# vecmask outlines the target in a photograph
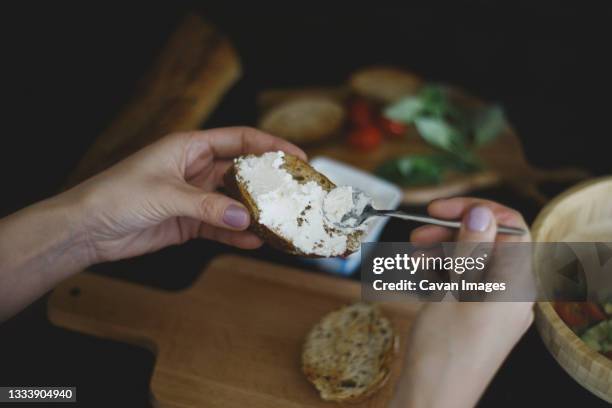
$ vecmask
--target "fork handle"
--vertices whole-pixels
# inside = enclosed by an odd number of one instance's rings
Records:
[[[451,228],[457,229],[461,228],[461,222],[457,221],[452,221],[439,219],[427,216],[423,216],[406,213],[402,211],[392,210],[376,210],[376,215],[381,216],[386,216],[423,223],[436,225]],[[499,233],[511,235],[524,235],[527,231],[523,229],[519,228],[503,226],[497,226],[497,232]]]

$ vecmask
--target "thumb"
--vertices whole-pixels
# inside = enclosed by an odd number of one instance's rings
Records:
[[[206,192],[192,186],[188,186],[182,189],[177,198],[176,206],[177,216],[185,216],[200,220],[207,224],[218,227],[233,230],[244,230],[249,226],[250,220],[250,216],[248,211],[243,204],[222,194],[215,192]]]
[[[494,215],[490,208],[482,205],[477,205],[470,208],[463,217],[462,224],[457,237],[457,242],[494,242],[495,240],[497,227]]]
[[[464,214],[461,225],[454,248],[454,257],[458,258],[465,257],[481,257],[488,258],[495,240],[497,228],[493,212],[487,206],[477,205],[472,207]],[[472,277],[477,278],[474,273]],[[485,244],[488,242],[492,244]]]
[[[482,258],[488,261],[496,235],[496,223],[493,212],[486,206],[481,205],[477,205],[472,207],[464,214],[454,249],[454,258]],[[484,278],[485,270],[480,271],[478,270],[471,270],[467,279],[474,282],[480,282]],[[456,268],[455,271],[459,276],[465,272],[465,268],[460,270]],[[473,300],[472,295],[468,294],[469,295],[461,300]],[[491,242],[491,244],[483,244],[481,243]]]

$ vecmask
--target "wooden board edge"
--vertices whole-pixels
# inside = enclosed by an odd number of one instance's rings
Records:
[[[151,68],[137,84],[135,93],[105,130],[98,137],[83,156],[66,182],[66,188],[71,186],[114,164],[121,159],[168,133],[195,129],[211,114],[227,91],[241,77],[242,69],[238,54],[227,37],[220,33],[195,13],[189,13],[166,42]],[[194,55],[192,60],[186,62],[182,60],[186,58],[180,47],[196,48],[200,47],[202,55],[208,52],[207,58],[200,60],[198,55]],[[212,43],[204,45],[206,39]],[[175,78],[183,78],[181,82]]]

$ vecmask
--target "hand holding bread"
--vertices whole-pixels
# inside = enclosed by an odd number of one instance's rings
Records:
[[[197,238],[206,238],[247,249],[259,247],[262,242],[256,235],[246,230],[250,222],[249,213],[242,203],[218,192],[223,183],[223,176],[232,163],[234,157],[247,154],[261,154],[268,151],[282,151],[306,159],[303,151],[290,143],[255,129],[246,127],[230,127],[172,134],[139,151],[105,171],[61,195],[67,199],[76,201],[78,209],[74,215],[83,214],[79,227],[87,231],[90,258],[89,263],[115,260],[139,255]]]

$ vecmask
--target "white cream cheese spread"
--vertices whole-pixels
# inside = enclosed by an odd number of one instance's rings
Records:
[[[259,213],[259,222],[294,245],[300,252],[321,256],[337,256],[356,249],[348,246],[353,245],[346,236],[357,229],[340,229],[326,218],[323,212],[323,203],[328,193],[317,183],[313,181],[299,183],[284,167],[284,152],[267,152],[260,156],[245,156],[235,160],[237,178],[246,188],[258,207]],[[352,206],[352,200],[347,200],[347,192],[338,193],[338,199],[334,200],[333,209],[335,214],[345,213],[351,210],[346,206]]]
[[[327,219],[336,225],[340,225],[344,227],[357,227],[359,222],[359,217],[363,212],[366,206],[372,203],[371,198],[350,186],[341,186],[334,189],[328,193],[324,201],[323,210]]]

